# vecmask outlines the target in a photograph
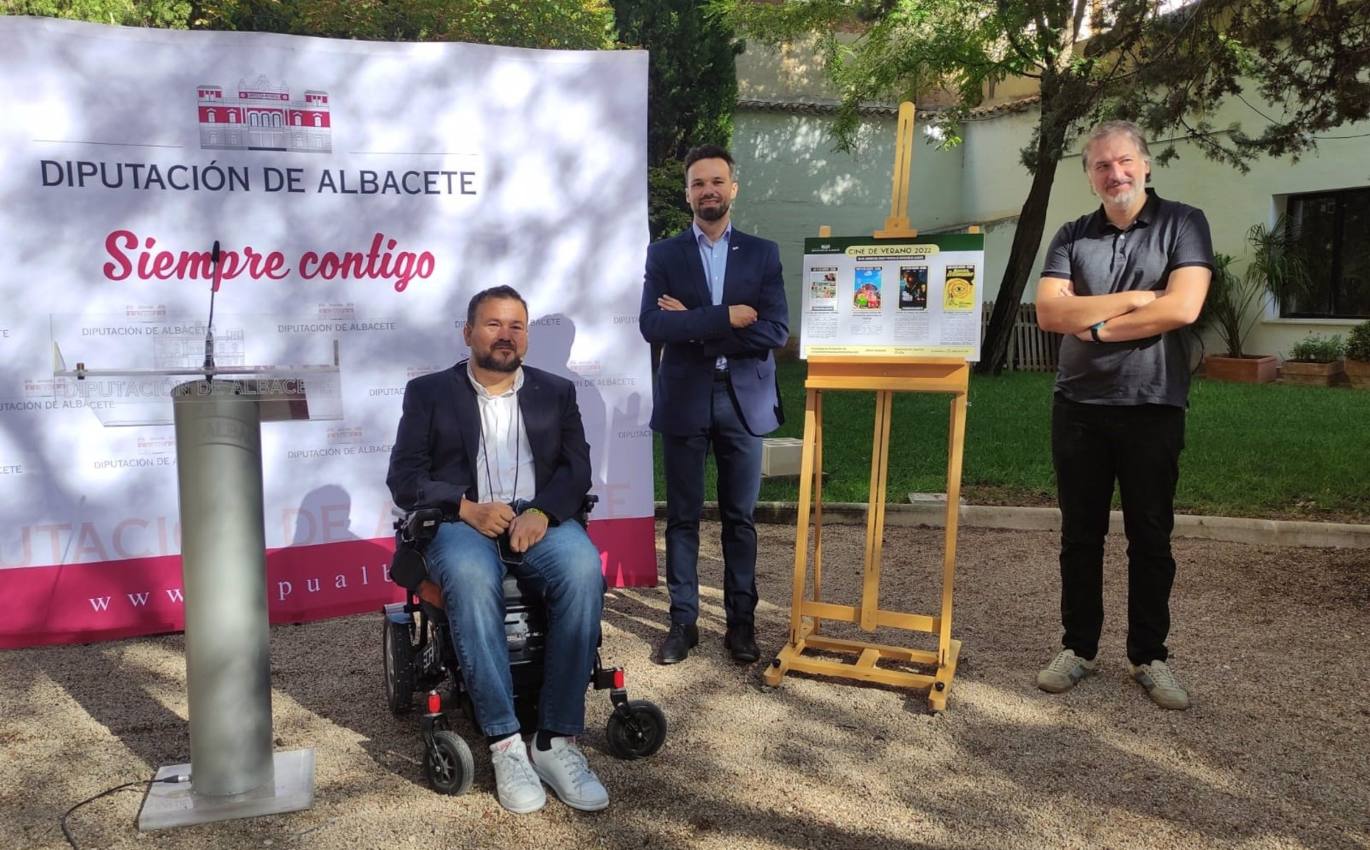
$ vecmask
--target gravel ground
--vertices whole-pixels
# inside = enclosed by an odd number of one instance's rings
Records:
[[[1176,541],[1180,570],[1173,599],[1172,661],[1195,703],[1187,713],[1162,712],[1125,675],[1123,544],[1111,542],[1101,672],[1065,696],[1044,695],[1032,681],[1057,644],[1054,534],[962,530],[953,633],[964,645],[946,713],[930,715],[925,694],[791,675],[775,690],[761,686],[760,666],[736,667],[722,648],[721,564],[716,542],[704,544],[702,644],[686,663],[662,668],[649,659],[666,626],[665,587],[611,592],[605,609],[605,658],[627,667],[631,693],[658,702],[672,723],[666,747],[652,760],[619,763],[603,749],[608,699],[591,693],[585,747],[614,799],[607,812],[584,816],[555,801],[533,816],[506,815],[495,802],[488,758],[477,748],[475,787],[460,799],[437,796],[423,782],[417,720],[392,718],[382,703],[379,614],[273,629],[273,703],[278,749],[314,747],[317,761],[315,806],[306,812],[145,834],[135,831],[140,792],[124,791],[83,807],[70,821],[82,848],[390,848],[394,847],[829,848],[1233,848],[1370,847],[1370,705],[1365,696],[1370,620],[1370,551],[1266,548],[1204,541]],[[0,848],[63,848],[57,818],[74,802],[188,756],[183,639],[168,636],[75,647],[0,653],[0,825]],[[888,529],[882,607],[933,614],[939,594],[940,530]],[[787,630],[793,528],[761,526],[759,635],[764,652],[778,649]],[[825,528],[825,598],[854,601],[863,528]],[[876,639],[926,647],[923,637],[892,633]],[[479,740],[463,717],[455,727],[473,743]]]

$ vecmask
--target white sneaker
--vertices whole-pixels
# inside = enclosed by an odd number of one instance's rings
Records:
[[[529,760],[527,748],[518,733],[489,746],[496,780],[498,800],[505,809],[518,814],[532,813],[543,808],[546,802],[546,794]]]
[[[1187,693],[1164,661],[1156,661],[1141,665],[1129,665],[1132,677],[1146,689],[1153,702],[1164,708],[1172,710],[1186,710],[1189,706],[1189,698]]]
[[[541,752],[535,745],[532,749],[532,765],[538,776],[549,785],[558,797],[568,806],[583,811],[598,811],[607,807],[609,800],[607,791],[588,765],[588,761],[572,737],[553,737],[550,743],[550,749]]]
[[[1062,649],[1037,676],[1037,684],[1040,689],[1052,693],[1063,693],[1074,687],[1078,682],[1097,671],[1097,659],[1086,660],[1079,657],[1071,649]]]

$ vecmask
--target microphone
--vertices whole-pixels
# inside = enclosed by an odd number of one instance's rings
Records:
[[[206,373],[206,380],[212,380],[215,367],[214,354],[214,346],[212,330],[215,294],[220,287],[220,242],[215,239],[211,251],[212,277],[211,296],[208,322],[206,327],[205,352],[203,367]]]

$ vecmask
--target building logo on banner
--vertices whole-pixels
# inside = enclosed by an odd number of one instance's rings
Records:
[[[236,97],[225,99],[222,86],[202,83],[197,89],[201,149],[252,150],[290,152],[331,153],[332,149],[329,97],[326,91],[304,90],[302,100],[291,101],[287,85],[273,85],[264,74],[252,82],[239,81]]]

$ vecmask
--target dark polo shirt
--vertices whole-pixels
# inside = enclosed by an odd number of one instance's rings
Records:
[[[1099,295],[1131,290],[1164,290],[1171,271],[1187,266],[1213,267],[1213,253],[1209,227],[1202,210],[1161,198],[1147,188],[1147,200],[1139,216],[1125,232],[1108,222],[1103,207],[1061,227],[1049,245],[1041,276],[1071,280],[1075,295]],[[1072,402],[1107,405],[1162,404],[1186,408],[1190,375],[1189,335],[1178,329],[1157,336],[1125,342],[1083,342],[1069,334],[1062,338],[1055,391]]]

